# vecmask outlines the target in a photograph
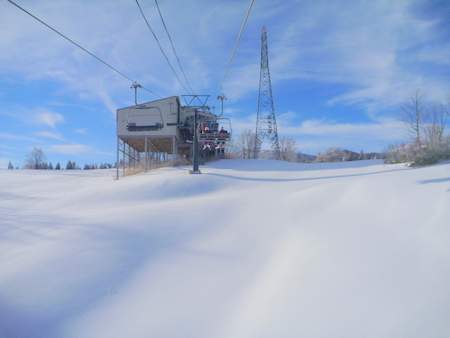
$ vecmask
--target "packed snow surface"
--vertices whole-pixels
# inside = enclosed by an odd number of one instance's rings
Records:
[[[0,338],[165,338],[262,338],[266,337],[425,338],[450,338],[450,164],[414,169],[368,161],[337,164],[296,164],[271,161],[240,161],[224,160],[202,167],[203,175],[189,175],[187,168],[166,168],[113,181],[113,171],[0,171]]]

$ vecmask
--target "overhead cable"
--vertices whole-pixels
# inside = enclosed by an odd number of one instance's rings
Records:
[[[162,14],[157,0],[155,0],[155,3],[161,20],[164,28],[167,35],[172,48],[173,54],[174,54],[177,61],[177,63],[185,81],[187,85],[191,92],[192,93],[194,92],[190,83],[190,82],[187,77],[175,48],[172,38],[169,32]]]
[[[190,92],[181,80],[178,75],[176,71],[170,61],[161,44],[158,38],[150,24],[138,0],[135,0],[136,3],[139,9],[141,15],[145,22],[147,27],[151,33],[157,43],[158,46],[165,59],[176,78],[181,87],[188,92]]]
[[[25,9],[15,2],[11,0],[6,0],[20,10],[27,14],[40,23],[57,34],[64,39],[74,45],[88,54],[122,77],[127,80],[133,83],[135,81],[127,75],[99,57],[89,50],[78,43],[61,32],[55,28]],[[155,95],[161,97],[153,91],[147,88],[141,87],[145,90]]]
[[[223,85],[228,75],[230,68],[235,56],[239,46],[242,34],[246,28],[247,22],[254,4],[255,0],[250,0],[250,3],[245,16],[241,24],[240,29],[238,34],[233,48],[231,54],[225,67],[224,75],[221,82],[219,88],[220,93],[223,89]]]

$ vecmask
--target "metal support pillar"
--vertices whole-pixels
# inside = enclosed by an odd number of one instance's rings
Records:
[[[178,145],[176,136],[174,136],[173,139],[173,156],[174,154],[173,158],[176,159],[178,158]]]
[[[148,169],[148,140],[146,135],[145,137],[145,171],[149,170]]]
[[[124,178],[125,175],[125,143],[126,142],[122,141],[123,146],[122,157],[122,174]]]
[[[128,143],[125,143],[124,147],[125,151],[125,172],[126,170],[130,165],[129,147]]]
[[[201,173],[199,169],[199,154],[198,133],[198,111],[196,108],[194,116],[194,126],[193,147],[193,167],[192,171],[189,172],[192,174],[199,174]]]
[[[119,177],[119,160],[120,162],[119,155],[120,157],[119,152],[119,137],[117,137],[116,152],[116,178],[118,181]]]

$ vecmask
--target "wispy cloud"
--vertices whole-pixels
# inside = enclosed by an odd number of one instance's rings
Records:
[[[444,44],[446,45],[431,46],[427,46],[420,50],[417,54],[417,59],[420,61],[434,64],[443,65],[450,65],[450,57],[449,59],[450,51],[450,44]]]
[[[73,131],[78,134],[83,135],[87,134],[87,128],[78,128]]]
[[[0,132],[0,139],[14,141],[22,141],[35,142],[36,140],[36,138],[30,137],[26,135],[19,134],[6,132]]]
[[[319,152],[331,147],[342,147],[358,151],[362,149],[369,151],[380,151],[388,145],[393,143],[397,143],[406,138],[405,127],[402,122],[394,119],[382,119],[374,120],[363,123],[345,123],[328,120],[309,119],[301,122],[295,122],[296,112],[288,112],[279,114],[278,123],[278,131],[280,135],[290,137],[296,140],[299,147],[302,151],[313,153]],[[254,122],[256,117],[253,115],[243,118],[237,118],[233,119],[233,137],[238,140],[240,133],[244,130],[254,130],[255,126]]]
[[[48,111],[45,111],[37,113],[35,118],[37,123],[40,124],[45,125],[52,128],[55,128],[57,124],[63,123],[64,121],[64,116],[58,113]]]
[[[44,138],[56,140],[61,141],[65,140],[64,139],[64,138],[60,133],[51,131],[39,131],[34,133],[35,136]]]
[[[355,1],[342,2],[316,1],[305,1],[293,3],[285,17],[285,25],[275,24],[269,28],[269,52],[273,83],[276,87],[281,81],[290,80],[319,83],[345,85],[339,95],[328,96],[328,102],[333,105],[353,105],[358,104],[372,109],[375,104],[380,108],[396,105],[417,88],[425,88],[434,99],[442,99],[450,90],[450,81],[431,71],[421,63],[425,61],[432,64],[448,64],[448,46],[438,42],[439,33],[438,20],[433,17],[417,16],[417,7],[423,4],[419,1]],[[259,60],[252,60],[243,65],[236,66],[227,85],[230,92],[239,97],[244,96],[257,89],[257,85]],[[435,47],[426,46],[432,41]]]
[[[274,84],[291,79],[345,84],[352,87],[329,101],[333,104],[352,104],[376,100],[385,104],[394,104],[402,94],[418,86],[430,88],[440,96],[450,85],[416,64],[419,60],[435,63],[446,63],[448,48],[423,47],[438,37],[439,21],[434,17],[419,17],[415,8],[423,4],[420,0],[404,1],[362,1],[358,0],[342,2],[316,1],[294,1],[290,2],[262,0],[257,3],[225,88],[230,100],[236,100],[257,91],[259,64],[259,33],[261,25],[267,24],[269,29],[269,52]],[[53,1],[45,0],[38,3],[29,3],[29,8],[38,15],[44,13],[47,20],[97,53],[123,71],[164,95],[182,92],[162,57],[155,52],[156,46],[132,3],[99,1],[86,4],[61,0],[56,7]],[[102,65],[61,40],[51,32],[33,22],[6,3],[2,3],[0,18],[8,28],[0,40],[0,49],[7,52],[0,54],[0,71],[16,71],[34,79],[51,78],[64,82],[67,90],[75,91],[85,99],[98,98],[113,114],[118,105],[131,101],[132,94],[127,83]],[[214,2],[200,0],[191,3],[180,12],[181,1],[165,2],[163,6],[186,70],[197,90],[216,90],[223,73],[223,68],[246,5],[233,2]],[[162,28],[155,23],[156,32],[162,37],[162,44],[167,45]],[[150,15],[155,12],[154,6],[146,5],[144,9]],[[147,93],[141,92],[142,100],[149,97]],[[200,10],[203,14],[200,21],[197,14]],[[111,10],[99,10],[105,6]],[[123,21],[131,23],[124,27]]]
[[[343,136],[347,138],[355,138],[364,136],[365,138],[369,137],[391,141],[398,140],[404,133],[405,128],[402,122],[394,120],[386,120],[378,122],[362,123],[339,123],[323,120],[307,120],[302,122],[299,126],[281,126],[280,128],[285,134],[292,135],[302,135],[332,137],[339,137]]]
[[[88,145],[72,143],[73,144],[59,144],[50,146],[50,151],[58,154],[67,155],[78,155],[90,153],[94,152],[94,149]]]
[[[324,150],[330,147],[341,147],[357,151],[362,149],[366,151],[379,151],[385,148],[390,144],[397,143],[406,138],[404,125],[399,120],[384,119],[386,120],[373,121],[365,123],[341,123],[325,120],[306,120],[296,126],[292,126],[280,125],[280,130],[283,134],[294,138],[305,151],[316,153]]]

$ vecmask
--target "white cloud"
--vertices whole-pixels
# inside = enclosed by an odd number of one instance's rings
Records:
[[[386,138],[398,138],[399,134],[403,134],[404,125],[399,121],[388,120],[383,122],[361,123],[338,123],[321,120],[306,120],[296,127],[283,126],[279,128],[288,134],[294,134],[322,136],[338,136],[342,135],[349,136],[349,135],[356,136],[382,136]]]
[[[443,99],[450,90],[450,81],[428,68],[421,60],[436,65],[448,65],[448,46],[435,40],[439,34],[438,19],[431,17],[417,17],[417,7],[424,4],[420,1],[360,1],[356,0],[343,2],[315,1],[290,2],[290,11],[283,20],[286,24],[275,23],[269,27],[269,51],[272,80],[275,89],[280,81],[289,80],[301,81],[305,83],[313,81],[333,85],[345,85],[339,95],[323,92],[324,99],[331,104],[350,105],[358,104],[367,109],[384,108],[398,104],[417,88],[426,89],[431,99]],[[234,96],[242,97],[257,89],[259,60],[252,60],[235,67],[227,84]],[[436,47],[422,47],[434,43]]]
[[[64,122],[64,116],[58,113],[48,111],[44,111],[36,114],[36,122],[40,124],[45,125],[52,128],[56,127],[56,125]]]
[[[450,65],[450,57],[449,59],[450,51],[450,43],[445,45],[441,45],[432,47],[430,46],[424,48],[417,53],[417,58],[419,61],[426,62],[434,64],[443,65]]]
[[[58,1],[44,0],[23,4],[27,9],[48,22],[132,78],[138,80],[147,87],[163,95],[185,94],[180,88],[138,12],[136,5],[130,1],[112,3],[105,0],[83,3],[66,0]],[[34,80],[55,79],[66,85],[60,90],[75,92],[84,99],[95,99],[101,101],[111,112],[115,112],[117,105],[126,105],[132,102],[133,95],[128,82],[97,61],[85,54],[7,3],[0,3],[0,28],[4,34],[0,38],[0,68],[0,72],[17,73]],[[223,67],[231,49],[243,15],[248,4],[224,1],[220,3],[203,0],[192,2],[187,7],[182,0],[160,3],[185,70],[197,92],[216,91],[219,80],[223,75]],[[249,22],[250,28],[259,25],[258,21],[277,15],[287,6],[281,2],[274,5],[272,1],[261,1],[255,8]],[[177,66],[159,20],[153,20],[153,26],[174,65]],[[243,44],[238,53],[242,55],[251,54],[256,63],[259,54],[257,50]],[[144,10],[149,17],[155,15],[155,8],[151,3],[143,4]],[[146,100],[155,96],[140,90],[140,100]],[[256,80],[250,75],[246,81],[258,81],[256,64]],[[247,68],[247,64],[240,62],[235,65]]]
[[[0,132],[0,139],[14,141],[22,141],[35,142],[36,140],[35,138],[24,135],[13,133],[4,132]]]
[[[57,132],[47,131],[39,131],[34,133],[35,136],[45,138],[62,141],[64,138],[61,134]]]
[[[232,124],[233,134],[236,135],[240,134],[242,131],[247,130],[254,130],[255,128],[256,116],[254,113],[253,115],[242,117],[233,117],[232,122]]]
[[[164,95],[170,95],[182,93],[140,16],[135,4],[128,2],[115,2],[103,1],[84,3],[63,0],[57,3],[49,0],[44,0],[37,3],[31,2],[24,5],[28,10],[41,17],[132,78],[140,81],[143,85]],[[131,103],[133,96],[128,82],[89,56],[85,54],[7,3],[1,2],[0,7],[0,28],[3,33],[0,38],[0,72],[17,73],[34,80],[55,79],[65,84],[61,91],[75,91],[82,99],[98,99],[113,113],[119,105]],[[206,47],[209,41],[217,40],[215,25],[210,25],[207,31],[208,38],[195,39],[196,46],[192,42],[198,31],[198,15],[193,15],[201,11],[205,14],[217,6],[201,0],[198,4],[167,3],[161,4],[185,68],[196,88],[202,87],[216,71],[209,69],[205,75],[205,60],[198,57],[199,43]],[[162,27],[155,21],[154,27],[163,44],[167,44]],[[154,96],[142,90],[138,95],[142,101]],[[225,4],[221,7],[233,9],[233,13],[240,11],[239,5]],[[152,5],[144,5],[144,9],[149,16],[155,13]],[[178,10],[183,5],[183,12]],[[169,57],[172,57],[168,48]]]
[[[102,89],[104,88],[99,88],[98,91],[98,95],[101,101],[105,106],[111,113],[115,118],[116,115],[116,111],[118,107],[106,90]]]
[[[291,111],[279,115],[277,120],[278,128],[279,137],[287,136],[295,139],[300,150],[304,152],[315,153],[319,152],[331,147],[341,147],[357,151],[362,149],[366,151],[383,151],[387,145],[400,142],[406,139],[408,135],[405,131],[405,127],[402,122],[394,119],[383,119],[373,120],[362,123],[346,123],[324,120],[309,119],[301,122],[295,122],[295,113]],[[254,130],[256,116],[252,115],[244,118],[237,118],[233,119],[233,137],[238,140],[240,133],[244,130]]]
[[[376,112],[381,108],[397,104],[418,87],[426,88],[430,96],[441,97],[450,90],[450,81],[441,74],[430,72],[422,63],[445,65],[449,48],[430,48],[429,43],[438,35],[435,17],[418,17],[412,8],[423,3],[419,0],[403,1],[376,0],[372,1],[292,1],[260,0],[256,4],[225,88],[231,103],[257,92],[259,77],[259,37],[261,24],[267,24],[269,35],[269,54],[274,93],[280,83],[289,79],[303,83],[318,82],[333,86],[338,84],[342,91],[329,93],[323,88],[322,99],[332,105],[358,105]],[[26,3],[26,7],[39,16],[45,15],[45,19],[121,70],[164,95],[182,94],[180,89],[140,17],[135,4],[128,2],[111,2],[104,0],[86,3],[44,0]],[[82,100],[98,100],[114,115],[117,106],[130,104],[134,99],[128,83],[94,60],[33,21],[6,2],[0,2],[0,68],[0,72],[18,74],[28,79],[55,79],[63,83],[61,91],[76,92]],[[179,0],[160,3],[187,74],[197,91],[213,92],[217,86],[247,4],[227,1],[219,3],[205,0],[190,2],[189,7]],[[155,21],[155,29],[165,47],[169,47],[161,26]],[[147,3],[143,8],[149,16],[155,15],[153,4]],[[141,101],[153,97],[142,91],[138,94]]]
[[[94,150],[89,146],[82,144],[57,144],[59,145],[54,145],[50,146],[50,151],[58,154],[69,155],[79,155],[83,154],[92,153]]]
[[[407,137],[403,123],[397,120],[387,119],[363,123],[341,123],[324,120],[306,120],[296,126],[288,126],[281,123],[279,129],[280,134],[290,136],[296,139],[302,148],[310,152],[319,152],[331,147],[341,147],[357,151],[361,149],[368,151],[381,151],[385,149],[387,145],[399,142]]]
[[[78,128],[74,130],[75,132],[75,133],[83,135],[87,134],[87,128]]]

